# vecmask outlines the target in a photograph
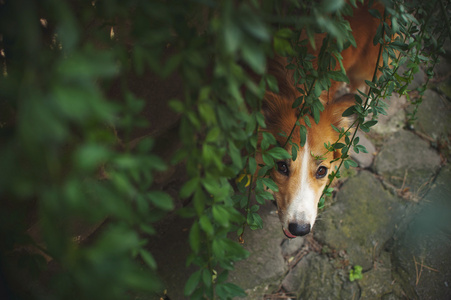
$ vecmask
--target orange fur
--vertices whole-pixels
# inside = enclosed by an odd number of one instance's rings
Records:
[[[350,46],[341,52],[342,58],[342,63],[350,82],[349,84],[351,92],[355,92],[365,84],[365,80],[371,80],[376,66],[380,45],[373,45],[373,40],[380,22],[380,21],[372,16],[368,11],[368,4],[359,4],[353,11],[353,15],[344,18],[350,23],[351,29],[356,42],[356,47]],[[276,71],[275,75],[279,78],[279,85],[284,85],[289,84],[293,85],[293,70],[281,70],[281,66],[287,65],[285,57],[276,56],[273,61],[269,62],[269,71]],[[334,99],[336,93],[342,83],[338,82],[332,81],[329,91],[324,91],[320,98],[321,102],[324,104]],[[309,45],[308,52],[318,57],[322,42],[326,34],[319,34],[315,36],[315,50]],[[383,15],[384,8],[382,4],[378,2],[372,5],[370,9],[376,9]],[[312,65],[316,68],[318,63],[314,60]],[[340,70],[338,62],[335,70]],[[307,38],[302,35],[301,39]]]

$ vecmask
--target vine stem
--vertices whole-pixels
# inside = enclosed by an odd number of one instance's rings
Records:
[[[296,121],[292,128],[290,133],[287,138],[282,148],[285,148],[289,141],[290,141],[295,129],[297,128],[297,123],[299,122],[300,118],[304,116],[303,111],[305,107],[305,96],[303,102],[301,109],[300,107],[300,112],[297,117]],[[306,98],[310,94],[316,81],[316,79],[314,79],[307,93],[307,94]]]
[[[336,142],[331,145],[333,145],[339,142],[343,136],[346,136],[346,133],[349,132],[352,127],[357,123],[351,139],[349,145],[352,146],[353,141],[354,141],[359,128],[361,124],[357,118],[348,128],[344,133],[340,135]],[[337,175],[339,171],[345,160],[346,159],[342,157],[338,166],[332,176],[329,180],[328,184],[326,185],[320,198],[322,198],[327,190],[328,190],[333,181]],[[376,63],[375,69],[373,73],[372,82],[375,83],[379,66],[381,56],[384,45],[382,42],[379,47],[378,56]],[[368,110],[369,102],[370,98],[373,93],[373,89],[371,86],[364,105],[364,111]],[[383,24],[386,18],[386,10],[384,10],[384,14],[381,26],[382,26],[382,38],[384,38],[385,30]],[[324,155],[331,151],[328,148]],[[349,146],[348,151],[352,150]]]
[[[305,99],[311,94],[317,80],[315,77],[312,82],[304,98],[302,106],[300,109],[300,113],[298,115],[295,123],[292,128],[290,133],[287,138],[283,146],[283,148],[285,148],[289,141],[290,141],[295,129],[297,128],[297,124],[301,118],[301,117],[305,117],[303,111],[305,107]],[[319,62],[323,59],[325,51],[325,50],[328,46],[330,41],[330,37],[328,33],[325,38],[325,42],[322,44],[319,55],[318,56],[318,65],[320,65]]]
[[[248,214],[250,213],[250,209],[251,197],[253,188],[252,187],[254,179],[254,174],[251,174],[250,183],[248,190],[247,202],[246,213]],[[244,241],[243,237],[247,222],[247,214],[246,216],[246,220],[244,221],[242,226],[243,230],[239,237],[239,241],[242,245],[244,242]],[[254,156],[255,158],[255,153]]]
[[[442,12],[444,15],[444,19],[446,23],[449,36],[451,37],[451,25],[449,20],[448,17],[445,12],[446,12],[446,8],[444,4],[443,5],[443,0],[438,0],[440,3],[441,8]]]
[[[385,44],[381,44],[379,48],[379,53],[375,69],[373,75],[372,81],[374,84],[377,77],[377,72],[379,67],[380,59],[384,45]],[[345,160],[342,158],[339,165],[336,170],[337,170],[329,181],[325,188],[321,197],[323,197],[325,192],[330,186],[333,180],[336,176],[342,165]],[[374,95],[374,87],[370,87],[364,106],[364,111],[368,110],[370,100],[372,95]],[[357,132],[361,124],[357,122],[356,128],[352,137],[350,141],[351,146],[355,138]],[[338,143],[341,139],[352,127],[358,120],[353,122],[353,123],[338,139],[334,144]],[[379,101],[380,96],[378,94],[373,101]],[[442,5],[442,9],[444,8],[443,4],[441,0],[436,0]],[[386,16],[386,12],[384,9],[384,15],[383,19],[385,22]],[[429,15],[425,23],[427,24],[430,16]],[[382,36],[383,37],[385,31],[383,27]],[[404,37],[404,42],[406,42],[407,37],[408,36]],[[420,37],[421,39],[424,34],[424,30]],[[394,72],[400,67],[397,65]],[[397,59],[401,58],[401,52]],[[325,154],[331,151],[328,149]],[[447,20],[447,24],[449,25],[449,20]],[[450,32],[451,34],[451,27],[449,27]],[[418,51],[415,55],[418,56]]]

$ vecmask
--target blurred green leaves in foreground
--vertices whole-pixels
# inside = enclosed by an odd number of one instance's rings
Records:
[[[175,208],[174,200],[154,184],[155,175],[167,167],[155,153],[155,141],[148,137],[130,145],[132,134],[138,129],[147,128],[149,124],[140,114],[147,99],[141,99],[131,91],[127,76],[132,73],[140,75],[148,70],[165,79],[176,72],[183,82],[183,98],[166,100],[181,117],[179,138],[183,146],[173,157],[171,163],[184,162],[188,179],[180,191],[180,198],[189,198],[191,204],[179,211],[180,215],[194,219],[188,235],[191,252],[186,264],[198,267],[186,283],[184,292],[193,299],[214,298],[226,299],[245,295],[241,288],[227,281],[227,276],[236,261],[247,258],[249,254],[229,233],[234,231],[240,238],[245,228],[258,229],[264,226],[258,213],[259,205],[272,198],[270,191],[279,189],[267,175],[277,159],[296,158],[298,145],[293,145],[291,154],[276,145],[275,139],[264,131],[265,123],[261,108],[265,90],[277,91],[278,87],[274,77],[266,73],[267,59],[276,53],[287,57],[288,68],[296,69],[297,88],[303,95],[292,104],[300,110],[300,115],[311,114],[317,123],[322,107],[317,98],[321,90],[329,88],[331,79],[348,81],[345,75],[329,66],[338,64],[339,51],[355,42],[344,17],[351,9],[344,1],[230,1],[188,1],[106,0],[80,1],[46,0],[2,0],[0,4],[0,192],[0,229],[1,271],[12,294],[19,293],[22,298],[87,299],[119,299],[161,292],[164,287],[156,275],[157,263],[148,249],[148,236],[155,233],[154,224]],[[378,100],[370,102],[358,98],[355,111],[365,130],[374,125],[375,120],[362,124],[365,116],[384,112],[382,101],[394,91],[404,94],[420,64],[436,64],[444,39],[450,33],[449,22],[439,22],[433,16],[447,11],[442,1],[408,3],[386,1],[392,27],[381,16],[381,27],[373,41],[385,45],[381,68],[382,76],[370,82],[370,94],[361,96]],[[329,41],[315,71],[305,47],[317,32],[325,32]],[[407,63],[408,69],[401,76],[390,72],[389,63],[395,69]],[[93,229],[94,235],[76,236],[80,227]],[[257,173],[256,154],[261,154],[265,163]],[[119,90],[119,100],[107,95],[111,88]],[[358,148],[358,143],[346,136],[348,147]],[[400,38],[391,44],[388,37],[398,33]],[[259,135],[263,137],[261,148],[257,147]],[[301,136],[305,137],[306,127],[301,125]],[[344,160],[346,167],[353,166],[352,161]],[[234,187],[234,180],[238,175],[241,180]],[[255,195],[257,204],[251,202],[251,194]]]

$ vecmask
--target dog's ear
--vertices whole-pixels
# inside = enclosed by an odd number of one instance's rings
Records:
[[[296,114],[296,110],[292,110],[292,105],[296,98],[296,89],[294,88],[294,84],[291,79],[292,76],[284,66],[284,62],[285,58],[279,58],[268,61],[268,73],[273,75],[277,82],[277,91],[266,91],[262,105],[262,112],[265,118],[265,121],[268,127],[276,126],[280,126],[285,123],[286,123],[285,118],[291,119]]]
[[[327,109],[331,115],[331,123],[339,129],[343,128],[347,128],[357,119],[355,114],[343,116],[343,113],[351,107],[355,105],[355,94],[345,94],[326,107],[326,111]]]
[[[292,100],[275,93],[267,91],[264,98],[262,105],[262,112],[265,118],[265,122],[268,128],[279,128],[284,125],[287,121],[291,122],[292,119],[296,119],[296,111],[292,107]]]
[[[343,114],[346,110],[355,105],[355,94],[347,94],[337,99],[331,104],[326,107],[326,111],[331,115],[329,115],[332,126],[333,125],[339,129],[344,128],[345,130],[352,125],[356,118],[356,114],[350,115],[346,114],[344,117]],[[336,149],[334,152],[334,159],[340,158],[341,154],[341,149]],[[354,128],[350,129],[354,131]]]

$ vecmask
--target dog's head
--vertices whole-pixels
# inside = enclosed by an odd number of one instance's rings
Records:
[[[342,155],[339,149],[329,153],[323,144],[336,142],[340,135],[332,128],[331,123],[338,128],[346,128],[351,124],[352,120],[342,117],[343,112],[349,107],[354,105],[354,95],[346,95],[327,105],[321,114],[318,125],[311,119],[311,127],[304,124],[301,117],[299,122],[307,127],[307,136],[305,144],[297,152],[297,158],[277,161],[275,167],[271,172],[271,176],[278,186],[279,191],[273,193],[278,207],[278,212],[285,235],[291,238],[308,234],[314,225],[317,214],[319,200],[328,180],[328,176],[339,162],[330,162]],[[291,108],[292,102],[275,94],[267,93],[264,106],[264,112],[268,131],[272,133],[280,145],[286,144],[285,148],[290,154],[292,149],[290,143],[286,143],[286,139],[296,122],[299,110]],[[300,129],[298,125],[292,136],[292,143],[300,145]],[[282,131],[285,135],[279,135]]]

